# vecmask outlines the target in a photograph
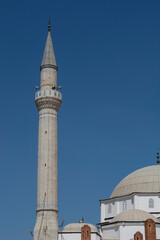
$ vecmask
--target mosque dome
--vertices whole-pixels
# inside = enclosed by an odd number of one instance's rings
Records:
[[[98,231],[96,227],[94,225],[86,223],[80,223],[82,222],[78,223],[72,223],[67,225],[63,228],[62,232],[75,232],[73,233],[77,232],[75,233],[80,232],[81,232],[81,228],[85,225],[87,225],[91,228],[91,232],[96,232],[97,234]]]
[[[148,212],[136,209],[131,209],[133,210],[128,210],[121,213],[114,217],[110,223],[121,222],[141,222],[139,221],[143,222],[147,220],[147,219],[151,219],[156,223],[160,223],[159,220],[149,213]]]
[[[134,193],[156,193],[160,192],[160,165],[158,164],[156,165],[150,166],[139,169],[130,174],[121,181],[116,187],[112,193],[110,198],[117,197],[119,197],[127,195]]]

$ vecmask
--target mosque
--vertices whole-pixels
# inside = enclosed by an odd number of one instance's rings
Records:
[[[67,224],[60,232],[58,225],[58,197],[57,150],[57,117],[62,101],[62,95],[60,92],[61,86],[57,86],[57,73],[58,69],[56,62],[50,30],[50,20],[48,26],[48,34],[40,70],[41,74],[40,85],[35,95],[35,101],[39,114],[38,150],[37,198],[36,221],[33,235],[35,240],[155,240],[160,239],[160,174],[159,153],[157,153],[157,165],[145,167],[130,174],[126,177],[117,185],[109,198],[100,200],[101,216],[97,227],[89,223],[83,222]]]

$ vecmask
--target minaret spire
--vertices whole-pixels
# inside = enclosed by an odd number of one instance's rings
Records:
[[[42,61],[40,69],[41,71],[44,68],[48,67],[53,68],[57,70],[56,60],[53,46],[50,30],[51,30],[51,22],[49,17],[48,26],[48,34],[46,43],[44,52]]]

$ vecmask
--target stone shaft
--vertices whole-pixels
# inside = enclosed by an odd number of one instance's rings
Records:
[[[57,175],[57,111],[54,109],[48,108],[44,108],[39,111],[39,126],[38,149],[38,177],[37,200],[37,211],[38,211],[45,208],[46,209],[52,209],[57,211],[58,209],[58,198],[57,194],[58,190]],[[45,205],[44,207],[44,203],[45,201]]]
[[[55,62],[55,55],[54,57],[54,61],[50,62],[51,56],[54,54],[51,39],[50,33],[49,32],[45,49],[45,53],[42,61],[44,65],[41,66],[41,80],[40,91],[36,92],[35,101],[37,108],[39,112],[39,123],[38,146],[38,163],[37,186],[37,209],[36,224],[34,230],[34,240],[57,240],[58,236],[58,173],[57,162],[58,158],[57,133],[57,114],[60,107],[62,101],[62,97],[61,93],[57,91],[57,67],[52,64]],[[49,53],[48,54],[48,49],[51,49]],[[46,61],[48,63],[45,65]]]

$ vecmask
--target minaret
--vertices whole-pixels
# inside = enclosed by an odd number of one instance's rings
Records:
[[[62,102],[62,97],[61,93],[57,91],[57,73],[58,68],[57,68],[55,56],[50,32],[50,21],[49,19],[48,30],[48,34],[43,57],[42,62],[40,69],[41,73],[41,77],[40,90],[36,93],[35,97],[35,101],[39,114],[39,123],[38,146],[38,167],[37,190],[37,195],[36,224],[34,230],[34,240],[57,240],[58,236],[58,185],[57,162],[57,114]]]

